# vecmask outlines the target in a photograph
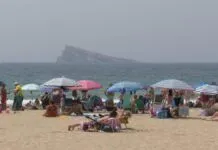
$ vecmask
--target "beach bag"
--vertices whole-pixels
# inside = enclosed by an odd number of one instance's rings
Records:
[[[170,109],[168,108],[162,108],[163,112],[164,110],[166,114],[165,113],[166,118],[171,118],[171,116]]]

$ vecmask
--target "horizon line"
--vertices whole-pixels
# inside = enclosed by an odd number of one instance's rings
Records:
[[[134,62],[130,63],[121,63],[124,64],[214,64],[218,63],[218,62]],[[35,64],[47,64],[45,63],[50,64],[62,64],[62,63],[53,62],[53,61],[51,62],[0,62],[0,64],[28,64],[26,63]],[[65,65],[71,65],[71,63],[66,63],[68,64],[63,64]],[[100,63],[99,65],[101,65]],[[105,65],[104,63],[103,65]]]

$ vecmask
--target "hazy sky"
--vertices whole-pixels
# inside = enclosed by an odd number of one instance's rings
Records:
[[[147,62],[200,62],[205,62],[218,61],[218,0],[0,0],[0,62],[24,62],[31,61],[35,62],[46,61],[50,62],[55,60],[64,48],[66,44],[105,54],[139,60]]]

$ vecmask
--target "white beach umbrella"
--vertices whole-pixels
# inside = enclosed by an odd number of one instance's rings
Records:
[[[185,90],[194,90],[191,86],[184,82],[179,80],[174,79],[171,79],[167,80],[163,80],[152,85],[151,86],[151,87],[156,88],[165,88],[170,89]]]
[[[45,86],[55,86],[62,87],[60,86],[66,87],[77,86],[78,85],[76,81],[68,78],[62,77],[60,78],[54,78],[48,81],[43,84]]]
[[[33,93],[31,92],[35,91],[39,91],[40,87],[39,85],[32,83],[31,84],[27,84],[23,86],[22,85],[22,90],[26,91],[30,91],[31,97],[33,101]]]
[[[23,86],[22,85],[22,90],[27,91],[39,91],[39,85],[31,83],[32,84],[27,84]]]
[[[206,85],[201,86],[197,88],[196,88],[195,92],[198,93],[202,93],[210,95],[217,95],[218,93],[218,86],[214,85],[204,84]]]

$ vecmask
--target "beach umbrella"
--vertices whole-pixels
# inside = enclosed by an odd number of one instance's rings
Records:
[[[40,88],[39,85],[31,83],[32,84],[27,84],[22,86],[22,90],[27,91],[39,91]]]
[[[109,88],[108,88],[107,92],[122,92],[120,91],[125,90],[127,92],[140,90],[144,88],[141,83],[128,81],[122,81],[124,82],[119,82],[114,84]]]
[[[78,85],[76,81],[75,80],[63,77],[59,78],[54,78],[44,83],[43,86],[47,86],[58,87],[68,87],[77,86]]]
[[[195,92],[198,93],[203,93],[209,95],[217,95],[218,93],[218,86],[214,85],[212,85],[206,84],[201,86],[197,88],[196,88]]]
[[[33,100],[33,91],[39,91],[39,85],[32,83],[28,84],[22,86],[22,90],[26,91],[30,91],[31,97]]]
[[[90,80],[79,80],[81,81],[77,81],[78,86],[70,87],[67,89],[74,90],[87,90],[85,91],[91,90],[98,89],[102,88],[102,85],[100,83]]]
[[[190,85],[182,81],[174,79],[170,79],[168,80],[163,80],[152,85],[151,86],[151,87],[156,88],[164,88],[168,89],[183,90],[194,90]]]
[[[40,92],[45,93],[45,92],[50,93],[55,89],[59,87],[50,86],[40,85]]]

